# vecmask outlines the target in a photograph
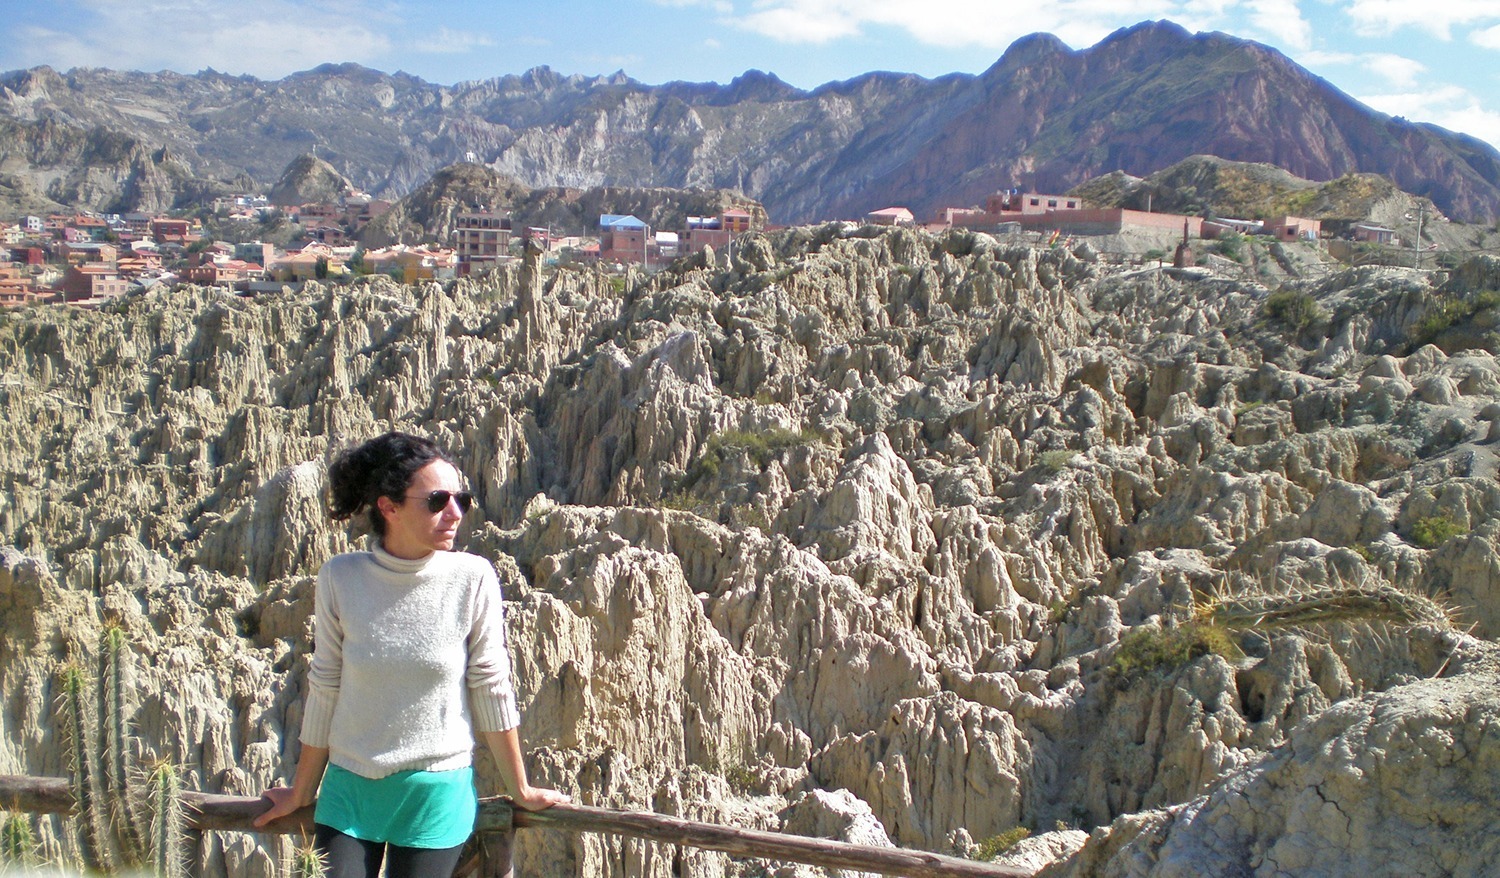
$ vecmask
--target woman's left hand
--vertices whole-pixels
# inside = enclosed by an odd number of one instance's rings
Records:
[[[528,786],[518,795],[512,797],[512,801],[516,807],[528,811],[537,811],[546,809],[557,804],[564,804],[572,801],[570,796],[557,790]]]

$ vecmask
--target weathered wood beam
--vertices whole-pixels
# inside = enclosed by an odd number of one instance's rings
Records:
[[[690,821],[659,814],[566,804],[535,813],[512,808],[508,798],[481,799],[476,831],[509,833],[513,828],[544,828],[574,832],[598,832],[723,852],[735,856],[858,870],[908,878],[1031,878],[1028,871],[909,849],[877,847]],[[183,792],[188,823],[196,829],[309,835],[312,831],[312,807],[306,808],[257,830],[251,821],[267,807],[264,799]],[[0,808],[31,813],[69,813],[74,805],[66,779],[0,775]]]
[[[564,803],[536,813],[515,809],[512,820],[517,828],[543,827],[571,831],[586,831],[628,836],[728,853],[737,856],[859,870],[909,878],[1032,878],[1029,871],[909,849],[867,846],[799,836],[695,822],[649,812],[623,811]]]
[[[188,825],[199,830],[224,830],[284,834],[311,834],[313,809],[309,807],[277,820],[264,829],[256,829],[251,821],[267,807],[266,800],[256,797],[227,796],[185,791],[181,794]],[[71,813],[75,805],[66,779],[0,775],[0,809],[32,813]]]

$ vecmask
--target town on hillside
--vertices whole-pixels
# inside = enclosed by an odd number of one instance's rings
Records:
[[[366,249],[356,241],[366,224],[392,208],[393,204],[355,191],[334,202],[279,208],[262,195],[246,194],[220,198],[207,210],[188,216],[80,212],[23,217],[0,225],[0,306],[15,307],[49,302],[91,308],[133,290],[180,283],[219,288],[245,296],[277,291],[309,281],[340,282],[381,274],[407,284],[475,276],[520,259],[524,241],[532,241],[550,263],[592,264],[617,273],[636,266],[651,270],[705,249],[732,253],[737,235],[766,230],[748,210],[727,209],[714,216],[689,216],[681,229],[656,228],[634,215],[602,214],[592,235],[561,235],[548,228],[514,229],[508,212],[475,207],[457,213],[449,240]],[[941,230],[966,229],[1051,246],[1067,246],[1075,239],[1116,241],[1134,234],[1162,246],[1095,247],[1115,258],[1193,266],[1201,253],[1234,259],[1240,241],[1257,235],[1274,242],[1303,242],[1330,258],[1350,262],[1375,255],[1386,261],[1421,262],[1420,229],[1409,235],[1366,222],[1331,230],[1318,220],[1292,216],[1242,220],[1093,206],[1076,197],[1010,190],[992,194],[982,207],[946,207],[922,223],[906,207],[879,208],[852,222]],[[284,246],[257,239],[233,242],[216,238],[213,228],[292,228]]]

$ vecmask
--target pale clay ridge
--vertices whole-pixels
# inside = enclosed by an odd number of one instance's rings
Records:
[[[1487,639],[1500,634],[1500,495],[1492,446],[1500,411],[1500,367],[1486,350],[1400,349],[1435,294],[1426,274],[1365,269],[1307,284],[1332,317],[1325,336],[1295,348],[1256,315],[1267,289],[1236,279],[1120,275],[1090,252],[1005,247],[984,236],[854,232],[831,226],[746,239],[726,272],[706,257],[620,291],[593,273],[507,274],[445,290],[375,283],[244,301],[200,290],[150,294],[96,314],[17,313],[0,330],[0,395],[7,411],[0,566],[1,773],[62,774],[50,675],[69,642],[91,644],[101,619],[122,621],[139,650],[135,721],[145,747],[176,756],[203,790],[254,794],[290,767],[311,640],[311,576],[323,559],[359,543],[323,518],[321,495],[329,446],[401,424],[453,447],[481,502],[466,547],[495,560],[504,584],[533,773],[589,802],[960,853],[1018,824],[1091,828],[1038,835],[1008,856],[1058,875],[1319,874],[1482,874],[1500,865],[1492,835],[1495,677]],[[1106,671],[1126,631],[1188,620],[1194,600],[1241,588],[1313,590],[1394,583],[1458,606],[1460,623],[1273,633],[1237,663],[1209,654],[1180,669],[1122,682]],[[755,874],[755,866],[618,839],[521,834],[523,873],[631,876]],[[272,875],[279,850],[251,836],[212,835],[195,854],[205,874]],[[1473,262],[1446,281],[1457,294],[1500,286],[1500,264]],[[1413,527],[1442,513],[1460,530],[1434,550],[1413,544]],[[734,430],[789,439],[764,453],[709,441]]]

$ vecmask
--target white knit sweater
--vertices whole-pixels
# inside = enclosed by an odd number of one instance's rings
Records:
[[[440,551],[416,561],[396,558],[375,544],[373,551],[348,553],[331,558],[319,572],[315,605],[315,649],[308,675],[309,685],[300,738],[304,744],[330,748],[330,762],[369,779],[409,769],[446,770],[470,765],[475,732],[505,730],[519,725],[498,580],[492,564],[476,555]]]

